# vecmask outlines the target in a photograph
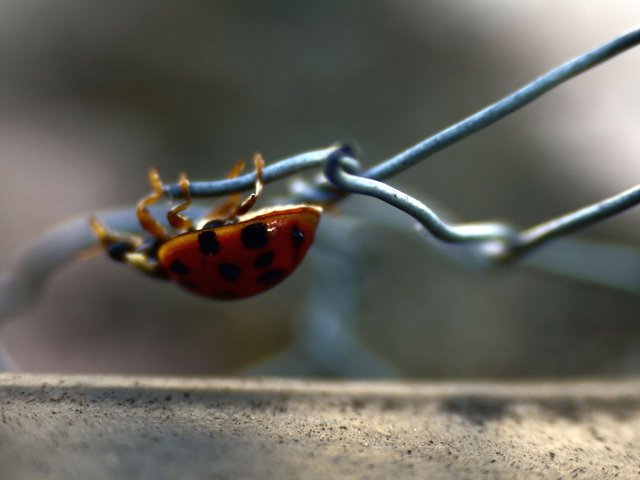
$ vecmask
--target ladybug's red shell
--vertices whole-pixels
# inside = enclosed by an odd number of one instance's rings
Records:
[[[320,218],[321,208],[313,206],[301,205],[257,213],[230,225],[198,230],[177,235],[160,246],[158,253],[159,262],[173,280],[193,292],[210,298],[225,299],[245,298],[269,289],[279,283],[297,268],[313,241],[316,228]]]

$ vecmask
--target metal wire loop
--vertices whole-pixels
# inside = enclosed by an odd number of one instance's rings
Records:
[[[495,263],[501,263],[513,260],[555,238],[572,233],[580,229],[611,217],[640,203],[640,185],[593,204],[526,229],[519,232],[507,224],[490,222],[458,224],[451,225],[446,222],[433,210],[413,197],[382,182],[348,172],[348,167],[344,168],[351,160],[341,150],[336,150],[328,157],[325,169],[325,175],[335,186],[346,191],[378,198],[413,217],[429,232],[438,239],[450,243],[476,243],[479,247],[478,251]]]

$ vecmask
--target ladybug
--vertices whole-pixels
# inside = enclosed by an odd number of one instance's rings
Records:
[[[112,232],[96,218],[90,218],[90,226],[111,258],[131,265],[152,276],[174,281],[193,293],[215,299],[241,299],[261,293],[278,284],[294,271],[305,256],[312,243],[322,210],[319,206],[302,204],[250,211],[263,189],[262,173],[265,162],[257,152],[254,156],[256,172],[255,191],[243,200],[240,194],[234,194],[195,223],[181,212],[191,204],[188,179],[184,173],[180,176],[179,183],[184,200],[167,212],[167,219],[175,234],[169,233],[152,215],[148,208],[163,196],[163,184],[156,170],[152,169],[148,175],[153,191],[138,203],[136,213],[141,226],[149,235],[147,239],[136,235]],[[244,163],[239,161],[226,178],[235,178],[243,171]]]

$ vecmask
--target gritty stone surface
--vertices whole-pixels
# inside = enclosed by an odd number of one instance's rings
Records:
[[[0,479],[170,479],[179,478],[208,479],[349,479],[606,478],[638,478],[640,474],[640,380],[557,383],[456,383],[326,382],[271,379],[264,380],[147,378],[104,376],[50,376],[19,374],[0,374]]]

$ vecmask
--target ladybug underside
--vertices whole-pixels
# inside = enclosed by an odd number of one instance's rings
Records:
[[[271,210],[266,213],[258,212],[250,218],[230,225],[202,229],[177,235],[161,245],[158,251],[158,262],[177,283],[195,293],[205,296],[220,299],[242,298],[257,294],[277,284],[289,275],[300,263],[313,241],[314,234],[320,215],[320,208],[311,206],[299,205],[281,209]]]
[[[179,182],[184,200],[167,211],[167,220],[175,233],[168,232],[163,225],[154,218],[148,207],[164,197],[164,187],[157,173],[153,168],[148,175],[153,191],[137,204],[137,216],[141,226],[150,236],[147,240],[137,235],[112,232],[96,218],[90,218],[90,225],[107,252],[113,259],[130,265],[145,273],[159,278],[172,279],[194,293],[212,298],[223,299],[244,298],[264,291],[281,282],[299,265],[312,243],[322,210],[320,206],[302,205],[286,206],[249,213],[262,191],[262,170],[265,162],[258,153],[253,156],[256,167],[255,191],[243,200],[240,194],[234,194],[206,215],[194,227],[194,222],[182,213],[191,203],[189,183],[185,174],[181,175]],[[238,162],[227,177],[234,178],[242,172],[245,163]]]

